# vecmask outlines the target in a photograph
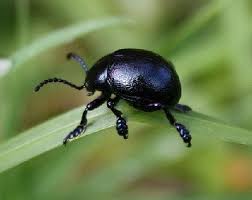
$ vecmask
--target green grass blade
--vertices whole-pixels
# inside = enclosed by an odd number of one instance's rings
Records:
[[[65,136],[69,132],[78,124],[83,108],[81,109],[76,109],[63,115],[44,123],[13,138],[0,145],[0,172],[2,172],[26,161],[45,152],[53,149],[62,145],[62,141]],[[187,114],[175,113],[177,119],[188,127],[192,134],[193,138],[197,138],[197,135],[205,136],[207,140],[212,137],[218,138],[222,140],[241,144],[252,145],[252,133],[246,130],[239,128],[230,126],[217,120],[199,113],[192,112]],[[177,134],[174,128],[169,125],[167,120],[162,112],[145,113],[134,110],[125,109],[130,121],[132,120],[136,122],[148,124],[151,122],[153,127],[161,127],[165,129],[170,129],[166,132],[170,132],[173,134]],[[104,106],[90,113],[88,127],[85,133],[81,137],[106,129],[115,125],[115,118],[111,112],[107,112]],[[192,144],[196,146],[195,142]],[[127,108],[124,105],[123,108]],[[179,136],[177,140],[180,140]]]
[[[0,172],[17,165],[23,162],[32,158],[37,155],[62,145],[62,140],[66,135],[69,132],[78,124],[83,108],[82,109],[78,109],[51,120],[45,123],[27,131],[11,139],[0,146]],[[85,135],[96,132],[114,125],[111,118],[114,116],[108,115],[103,118],[105,110],[100,109],[94,113],[90,113],[89,117],[90,125]],[[99,121],[99,116],[101,118]],[[92,119],[95,118],[95,120]]]
[[[10,58],[12,60],[12,64],[15,68],[16,67],[22,64],[33,57],[36,56],[42,52],[54,47],[70,42],[80,36],[91,32],[99,29],[115,25],[130,23],[131,21],[127,19],[118,17],[109,17],[104,19],[92,20],[83,22],[55,31],[35,41],[14,53]]]

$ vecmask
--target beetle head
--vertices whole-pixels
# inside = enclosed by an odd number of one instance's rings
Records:
[[[87,94],[89,95],[93,95],[96,90],[103,91],[108,89],[107,84],[107,67],[108,61],[105,57],[96,62],[93,67],[89,70],[83,59],[79,56],[73,53],[69,53],[67,56],[68,59],[72,59],[78,62],[84,70],[86,74],[86,78],[85,81],[84,86],[89,93]]]
[[[86,90],[90,93],[88,94],[92,94],[96,91],[94,90],[102,91],[106,90],[107,86],[107,69],[105,68],[98,68],[94,66],[88,71],[86,78],[85,83]]]

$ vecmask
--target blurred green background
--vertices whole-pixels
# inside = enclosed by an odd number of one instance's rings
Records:
[[[174,63],[182,83],[183,91],[181,102],[190,105],[194,110],[223,120],[233,125],[252,130],[252,105],[252,0],[246,0],[137,0],[89,0],[66,1],[58,0],[0,0],[0,7],[0,85],[0,138],[2,142],[33,126],[55,116],[82,105],[94,98],[87,97],[85,92],[79,92],[61,85],[49,86],[36,95],[33,91],[34,86],[41,80],[51,77],[62,77],[77,84],[83,82],[84,76],[78,64],[66,61],[65,56],[68,52],[75,52],[83,56],[90,67],[101,56],[121,48],[142,48],[157,52]],[[190,149],[186,148],[178,136],[167,133],[163,128],[137,123],[129,124],[130,138],[126,143],[117,135],[114,128],[106,130],[106,134],[94,134],[71,143],[67,148],[61,147],[37,157],[0,175],[0,199],[107,199],[244,199],[250,199],[252,192],[252,149],[248,146],[226,143],[217,140],[196,138],[197,144]],[[73,24],[93,19],[102,19],[110,16],[122,16],[131,19],[134,23],[122,24],[101,29],[67,43],[43,52],[14,70],[7,73],[5,69],[9,66],[9,57],[19,49],[26,46],[36,39],[46,35],[51,32]]]

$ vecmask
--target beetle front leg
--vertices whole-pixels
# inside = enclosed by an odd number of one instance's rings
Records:
[[[108,98],[108,96],[103,94],[101,94],[98,98],[87,104],[87,105],[82,115],[81,121],[79,125],[71,132],[64,138],[63,142],[64,146],[70,140],[78,136],[84,131],[86,130],[87,120],[86,116],[87,116],[88,111],[95,110],[93,109],[97,108],[105,102]]]
[[[191,140],[192,138],[190,134],[189,130],[187,130],[185,126],[182,124],[176,122],[176,120],[167,108],[164,108],[164,109],[166,116],[168,119],[171,125],[174,126],[179,133],[184,142],[188,144],[188,147],[192,146],[191,145]]]
[[[119,98],[118,96],[113,99],[109,99],[107,102],[107,106],[114,114],[117,118],[116,124],[116,128],[119,135],[122,136],[123,136],[124,139],[128,139],[128,127],[126,121],[122,116],[122,112],[116,109],[115,107],[118,102],[119,102],[120,98],[120,96]]]

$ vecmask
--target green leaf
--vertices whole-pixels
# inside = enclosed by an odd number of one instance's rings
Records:
[[[70,42],[80,36],[91,32],[99,29],[115,25],[123,24],[127,23],[131,23],[132,21],[128,19],[120,17],[108,17],[108,18],[93,20],[82,22],[78,24],[72,25],[68,27],[52,32],[44,37],[40,38],[28,45],[14,53],[10,58],[12,61],[12,65],[16,67],[22,64],[33,57],[38,55],[43,51],[45,51],[51,48]]]
[[[62,145],[63,149],[62,141],[65,136],[77,125],[80,119],[83,107],[69,112],[29,130],[24,132],[0,145],[0,172],[7,170],[32,158]],[[220,121],[198,113],[192,112],[187,114],[175,113],[177,120],[185,124],[191,132],[194,139],[201,135],[205,136],[207,140],[210,137],[218,138],[222,140],[241,144],[252,145],[252,133],[246,130],[228,125]],[[128,116],[129,122],[133,121],[139,123],[150,124],[154,127],[161,127],[170,130],[166,132],[172,132],[172,134],[177,134],[176,130],[170,126],[167,120],[162,112],[146,113],[131,109],[127,106],[122,106],[124,113]],[[115,125],[115,116],[103,106],[88,115],[88,126],[86,132],[78,138],[94,133],[102,133],[102,131]],[[68,145],[74,145],[69,143]]]

